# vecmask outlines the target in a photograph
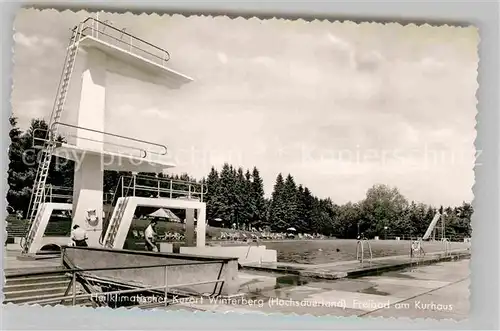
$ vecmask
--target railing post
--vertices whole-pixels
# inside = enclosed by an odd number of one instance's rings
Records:
[[[53,188],[51,184],[49,187],[50,196],[49,198],[49,202],[52,202]]]
[[[164,306],[167,307],[168,291],[168,267],[166,266],[165,265],[164,276],[165,287],[164,292]]]
[[[79,26],[77,36],[77,41],[79,42],[82,36],[84,27],[86,25],[83,23],[82,22]]]
[[[76,304],[76,272],[73,272],[72,287],[73,296],[72,301],[72,305],[75,306]]]
[[[136,190],[136,175],[134,172],[133,177],[133,195],[135,198]]]
[[[155,175],[157,179],[157,198],[160,198],[160,181],[158,177],[158,174]]]
[[[95,15],[97,16],[95,20],[96,26],[96,39],[99,39],[99,24],[98,13]]]
[[[121,180],[121,197],[123,197],[124,193],[124,178],[122,175]]]
[[[173,186],[172,179],[170,179],[170,190],[169,188],[170,194],[170,199],[172,199],[172,194]]]
[[[362,265],[365,258],[365,254],[364,250],[365,242],[364,244],[363,240],[361,240],[361,263]]]

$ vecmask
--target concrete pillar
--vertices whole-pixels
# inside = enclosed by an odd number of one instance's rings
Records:
[[[99,238],[101,234],[102,228],[103,194],[103,171],[101,165],[101,159],[100,155],[86,155],[82,162],[75,170],[75,186],[78,190],[79,194],[77,196],[73,207],[75,211],[73,214],[73,225],[77,224],[87,231],[89,246],[94,247],[99,246]],[[88,217],[88,212],[95,209],[95,214],[98,220],[94,220]]]
[[[197,232],[196,243],[196,247],[205,247],[206,241],[206,206],[202,206],[204,207],[198,209],[197,212],[197,226],[196,230]]]
[[[225,296],[231,296],[237,294],[239,285],[238,278],[238,260],[236,259],[227,262],[223,268],[222,277],[225,281],[221,290],[221,294]]]
[[[185,240],[186,246],[191,247],[195,246],[194,245],[194,209],[186,209],[185,230]]]
[[[103,169],[101,155],[90,154],[84,150],[103,151],[103,134],[77,128],[76,146],[84,149],[83,155],[80,155],[75,165],[73,199],[73,225],[78,224],[87,231],[89,246],[99,246],[98,240],[101,234],[102,228],[103,200]],[[106,70],[106,55],[98,50],[90,49],[87,54],[86,65],[82,77],[81,95],[76,126],[104,132],[105,118]],[[88,212],[94,210],[98,220],[88,219]]]
[[[81,95],[77,121],[77,126],[102,132],[105,130],[106,80],[106,55],[98,50],[94,49],[90,49],[87,54],[86,61],[86,66],[82,75],[82,80]],[[76,144],[78,147],[87,148],[100,151],[103,147],[102,141],[104,140],[104,134],[81,129],[77,129],[77,139]]]

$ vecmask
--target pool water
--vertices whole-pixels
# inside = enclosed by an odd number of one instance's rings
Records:
[[[350,261],[356,259],[356,252],[357,240],[336,239],[334,240],[289,241],[277,242],[269,242],[263,243],[267,248],[277,250],[277,257],[279,262],[283,262],[307,264],[318,264],[342,261]],[[389,256],[404,255],[410,254],[411,241],[381,240],[376,241],[374,240],[370,242],[372,250],[373,258]],[[426,253],[445,251],[444,243],[437,241],[435,242],[424,242],[423,247]],[[466,249],[470,244],[459,242],[451,242],[449,248],[452,249]],[[367,249],[365,245],[365,258],[368,256]]]

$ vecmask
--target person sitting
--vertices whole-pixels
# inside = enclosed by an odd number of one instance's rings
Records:
[[[88,238],[85,230],[78,225],[74,225],[72,231],[71,238],[76,246],[79,247],[88,247],[87,240]]]

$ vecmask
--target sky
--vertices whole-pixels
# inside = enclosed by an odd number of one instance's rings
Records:
[[[186,172],[198,178],[207,175],[212,165],[218,168],[225,162],[246,168],[258,167],[264,180],[266,194],[270,195],[277,173],[292,174],[297,183],[309,187],[314,194],[322,198],[329,197],[336,203],[361,200],[372,185],[380,183],[398,187],[408,199],[435,205],[455,205],[472,200],[475,161],[480,167],[480,153],[474,149],[479,35],[475,28],[437,27],[411,25],[316,21],[311,22],[277,19],[267,20],[219,17],[115,14],[102,13],[99,18],[171,52],[168,67],[195,79],[178,90],[109,72],[106,79],[106,131],[161,143],[167,145],[177,163],[174,173]],[[88,16],[86,12],[22,9],[15,20],[12,107],[21,128],[25,130],[32,118],[47,118],[52,108],[70,34],[69,29]],[[73,84],[64,118],[69,123],[76,119],[78,84]]]

